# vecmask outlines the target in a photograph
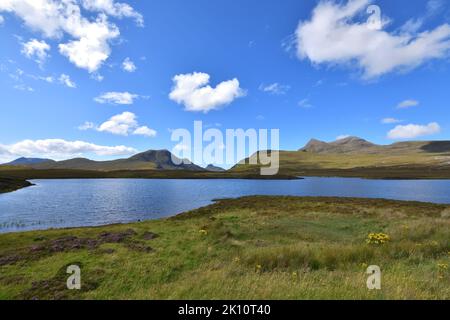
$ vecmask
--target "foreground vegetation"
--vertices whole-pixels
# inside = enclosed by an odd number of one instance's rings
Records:
[[[450,299],[450,282],[448,266],[450,262],[450,206],[421,203],[378,200],[327,198],[264,197],[248,197],[239,199],[222,200],[213,205],[168,219],[133,224],[88,228],[41,231],[0,235],[0,299],[281,299]],[[73,264],[80,265],[82,272],[82,291],[70,291],[66,289],[66,267]],[[382,291],[369,291],[366,286],[366,270],[369,265],[379,265],[383,273]]]
[[[373,179],[450,179],[450,153],[432,153],[402,152],[390,150],[382,153],[371,154],[363,153],[333,154],[326,154],[298,151],[282,151],[279,153],[280,161],[280,174],[288,176],[319,177],[353,177]],[[234,167],[229,172],[244,174],[245,173],[256,174],[260,172],[260,165],[249,165],[249,160],[247,159]],[[260,154],[255,154],[252,158],[254,162]]]
[[[65,169],[33,169],[22,167],[0,167],[0,177],[7,177],[13,179],[90,179],[113,178],[128,179],[126,178],[141,179],[249,179],[266,180],[279,179],[283,180],[298,179],[296,176],[279,174],[274,176],[262,176],[259,172],[216,172],[173,170],[134,170],[112,171],[81,170]]]

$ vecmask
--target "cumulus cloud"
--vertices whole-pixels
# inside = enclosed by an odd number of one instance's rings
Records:
[[[398,109],[405,109],[417,106],[419,105],[419,101],[410,99],[411,100],[406,100],[399,103],[397,106]]]
[[[411,139],[423,136],[427,136],[436,134],[441,131],[440,125],[434,122],[427,125],[418,125],[414,124],[404,125],[400,125],[396,127],[388,133],[388,138],[394,140]]]
[[[240,84],[237,78],[231,80],[222,82],[213,88],[209,85],[210,77],[207,73],[196,73],[176,75],[173,79],[174,85],[170,94],[169,98],[179,104],[183,104],[187,111],[198,112],[202,112],[206,113],[212,110],[216,110],[223,106],[230,104],[237,98],[245,96],[245,91],[240,88]]]
[[[124,113],[116,115],[112,117],[107,121],[103,123],[98,127],[94,124],[90,122],[87,122],[79,127],[80,130],[85,130],[94,129],[100,132],[107,132],[112,134],[125,136],[132,135],[139,135],[149,137],[154,137],[158,134],[156,131],[146,126],[140,126],[137,120],[137,116],[133,113],[129,112],[124,112]]]
[[[129,72],[131,73],[136,71],[137,69],[137,68],[133,61],[130,60],[130,58],[126,58],[123,62],[122,65],[122,69],[127,72]]]
[[[75,88],[77,87],[75,83],[71,80],[70,76],[69,76],[65,74],[61,74],[58,80],[60,83],[70,88]]]
[[[137,152],[137,150],[133,148],[124,146],[104,146],[82,141],[68,141],[61,139],[49,139],[45,140],[25,140],[9,145],[0,145],[0,155],[3,158],[10,157],[17,157],[21,156],[28,157],[42,157],[58,159],[68,157],[78,156],[91,153],[101,156],[106,156],[129,155]]]
[[[94,100],[99,103],[103,104],[108,103],[112,104],[129,105],[133,104],[135,99],[139,98],[139,95],[135,94],[132,94],[128,92],[106,92],[95,98]]]
[[[381,120],[381,123],[384,124],[395,124],[403,122],[404,121],[394,118],[385,118]]]
[[[261,91],[275,95],[283,95],[287,93],[290,89],[290,86],[277,83],[273,83],[268,85],[261,84],[259,88],[260,92]]]
[[[448,56],[450,48],[450,25],[443,24],[434,29],[419,33],[415,32],[403,33],[396,30],[390,32],[383,30],[386,26],[386,21],[381,21],[380,28],[375,28],[368,23],[355,20],[365,13],[372,0],[349,0],[346,4],[329,0],[320,2],[315,8],[309,21],[301,21],[296,31],[297,56],[302,59],[308,59],[315,64],[347,65],[356,64],[363,72],[364,78],[374,78],[398,70],[409,70],[415,68],[432,59],[444,58]]]
[[[110,42],[120,35],[119,27],[108,21],[108,17],[134,17],[141,25],[143,21],[142,16],[127,4],[117,3],[111,0],[83,0],[82,7],[90,13],[97,12],[97,17],[93,18],[84,14],[79,4],[82,0],[1,0],[0,5],[0,12],[12,13],[21,18],[27,27],[40,33],[45,37],[60,40],[66,35],[71,38],[68,42],[58,44],[59,52],[70,60],[75,65],[92,73],[98,70],[111,54]]]
[[[22,51],[21,49],[22,54],[26,56],[27,58],[32,59],[38,63],[40,65],[42,65],[48,57],[48,52],[51,48],[49,44],[48,44],[44,41],[39,41],[35,39],[31,39],[31,40],[25,43],[22,43]]]
[[[117,3],[112,0],[83,0],[82,4],[84,8],[91,11],[95,11],[103,13],[112,16],[120,18],[134,18],[136,22],[140,27],[144,26],[144,20],[142,15],[134,10],[131,6],[125,3]]]
[[[4,22],[4,17],[0,15],[0,27]]]
[[[140,135],[150,137],[155,137],[157,134],[158,133],[154,130],[146,126],[141,126],[134,130],[132,134],[135,135]]]

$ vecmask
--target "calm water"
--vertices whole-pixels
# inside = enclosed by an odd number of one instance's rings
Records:
[[[308,178],[304,180],[284,181],[239,180],[129,180],[125,179],[73,180],[34,180],[36,186],[5,194],[0,194],[0,233],[16,231],[83,226],[94,226],[107,224],[133,222],[141,220],[155,219],[169,216],[210,204],[213,199],[254,195],[333,196],[377,198],[385,198],[403,200],[413,200],[440,203],[450,203],[450,180],[442,180],[395,181],[334,178]]]

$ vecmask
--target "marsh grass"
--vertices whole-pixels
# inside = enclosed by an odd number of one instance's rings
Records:
[[[118,225],[95,228],[56,230],[0,235],[0,299],[30,298],[47,299],[328,299],[450,299],[450,272],[444,266],[450,263],[450,220],[442,215],[449,206],[410,202],[358,199],[274,197],[248,197],[239,199],[222,200],[211,206],[168,219],[127,225]],[[136,232],[124,242],[105,243],[95,249],[77,248],[39,255],[32,252],[33,246],[69,236],[81,238],[97,239],[101,233],[123,232],[130,229]],[[82,283],[88,284],[83,291],[68,294],[62,285],[64,267],[74,262],[82,264]],[[379,265],[382,270],[382,291],[368,291],[366,285],[368,265]],[[382,245],[369,244],[366,240],[370,233],[384,233],[390,236],[390,241]],[[143,240],[148,231],[159,235],[151,240]],[[139,250],[144,246],[151,246],[152,251]],[[129,246],[130,241],[139,245]],[[8,262],[7,257],[16,257]]]

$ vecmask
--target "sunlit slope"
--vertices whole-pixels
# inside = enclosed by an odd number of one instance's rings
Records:
[[[308,145],[297,151],[280,151],[280,172],[287,174],[306,174],[322,170],[383,170],[406,170],[415,171],[419,174],[421,170],[429,170],[450,171],[450,141],[424,142],[405,142],[384,146],[372,144],[362,139],[352,137],[332,143],[327,143],[316,140],[312,140]],[[258,159],[259,154],[255,154],[250,159],[246,159],[233,168],[232,171],[240,172],[245,171],[258,171],[261,166],[248,164]]]

